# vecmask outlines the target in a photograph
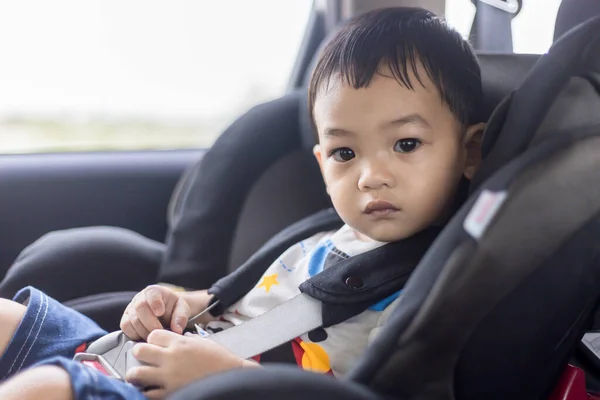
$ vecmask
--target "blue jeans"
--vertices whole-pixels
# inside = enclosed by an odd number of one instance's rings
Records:
[[[59,303],[35,288],[28,287],[19,291],[13,300],[20,303],[27,305],[27,311],[4,353],[0,358],[0,382],[26,368],[39,365],[57,365],[65,369],[70,376],[75,399],[134,399],[146,399],[136,388],[131,385],[106,376],[91,368],[72,360],[78,348],[99,338],[107,333],[87,317]]]

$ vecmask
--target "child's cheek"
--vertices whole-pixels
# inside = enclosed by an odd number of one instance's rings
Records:
[[[332,179],[338,180],[342,177],[346,175],[348,171],[351,164],[350,162],[340,162],[333,160],[331,157],[327,162],[325,170],[325,174],[329,176]]]

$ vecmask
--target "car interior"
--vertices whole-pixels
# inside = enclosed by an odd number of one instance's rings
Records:
[[[277,364],[260,371],[233,371],[197,382],[171,397],[175,399],[289,398],[376,399],[527,399],[576,400],[600,398],[600,368],[579,341],[585,332],[594,329],[594,314],[600,297],[599,248],[591,239],[599,229],[598,156],[594,157],[599,99],[598,72],[600,44],[600,2],[592,0],[561,0],[556,14],[552,40],[556,43],[547,54],[513,53],[512,20],[526,9],[528,0],[465,0],[474,10],[469,35],[481,66],[484,96],[481,119],[489,122],[484,138],[485,164],[470,189],[470,196],[422,260],[403,293],[410,300],[396,312],[384,334],[346,379],[336,380]],[[280,231],[302,219],[332,206],[312,153],[316,136],[308,113],[307,86],[321,46],[342,22],[371,9],[392,6],[419,6],[444,16],[449,6],[446,0],[317,0],[312,3],[301,42],[283,95],[251,107],[229,124],[209,147],[192,149],[14,154],[0,155],[0,241],[0,297],[11,298],[22,286],[33,285],[91,318],[108,331],[118,330],[122,312],[136,292],[157,281],[186,288],[205,288],[242,265]],[[463,225],[485,191],[510,193],[506,208],[482,238],[474,238]],[[544,194],[557,182],[570,181],[583,201]],[[537,203],[541,213],[529,219],[521,207]],[[476,309],[462,317],[446,317],[465,307]],[[589,42],[590,52],[575,52]],[[581,216],[561,211],[575,207]],[[556,293],[558,283],[564,283],[564,289]]]

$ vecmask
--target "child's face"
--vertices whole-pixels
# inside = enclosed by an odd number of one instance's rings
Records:
[[[422,87],[413,75],[411,80],[415,90],[404,89],[385,69],[382,76],[377,74],[368,88],[355,89],[333,77],[327,91],[321,90],[315,101],[314,116],[319,136],[319,145],[315,146],[314,153],[319,163],[333,205],[343,220],[365,238],[386,242],[401,240],[431,225],[449,211],[461,176],[472,177],[480,162],[480,135],[483,125],[472,126],[465,130],[444,103],[425,71],[420,71],[420,77],[427,88]]]

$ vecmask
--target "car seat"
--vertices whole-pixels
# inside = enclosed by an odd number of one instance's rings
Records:
[[[523,400],[546,399],[582,400],[588,397],[580,386],[556,386],[584,331],[589,327],[600,298],[600,85],[600,17],[596,17],[573,30],[556,42],[532,69],[521,86],[496,107],[486,129],[483,146],[484,162],[472,184],[472,194],[436,240],[408,281],[400,298],[380,334],[344,380],[279,365],[275,368],[237,370],[211,376],[178,392],[170,399],[230,399],[242,396],[246,399],[281,397],[288,399],[374,399],[431,400],[502,399]]]

